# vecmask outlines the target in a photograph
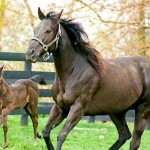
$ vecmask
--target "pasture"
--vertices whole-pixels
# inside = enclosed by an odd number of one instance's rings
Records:
[[[108,149],[114,142],[117,138],[118,134],[113,123],[109,122],[104,123],[100,122],[99,121],[93,124],[89,124],[86,120],[81,120],[75,128],[71,131],[63,145],[62,150],[98,150],[96,149],[104,150],[108,150]],[[20,123],[20,117],[19,115],[13,116],[12,115],[8,117],[8,138],[9,146],[7,150],[46,150],[46,146],[43,139],[41,141],[39,138],[35,144],[33,137],[33,132],[32,123],[30,119],[29,118],[29,122],[28,126],[21,126]],[[140,148],[140,150],[147,150],[150,148],[149,144],[150,132],[149,130],[145,130],[143,135],[142,138],[142,142]],[[40,133],[41,132],[47,121],[48,117],[48,115],[39,115],[39,125],[38,129]],[[63,123],[61,123],[61,125],[52,130],[51,137],[53,143],[56,148],[56,143],[57,135],[60,130],[62,127]],[[3,141],[3,134],[2,127],[1,125],[0,132],[0,149],[2,149]],[[128,141],[120,150],[128,150],[129,148],[129,141]],[[128,123],[129,125],[130,130],[132,131],[133,127],[133,123]]]

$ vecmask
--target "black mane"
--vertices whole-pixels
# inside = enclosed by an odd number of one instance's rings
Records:
[[[86,58],[89,63],[95,68],[97,72],[101,75],[104,73],[104,66],[102,62],[103,59],[102,58],[99,52],[95,49],[92,46],[89,42],[88,36],[81,25],[79,23],[75,22],[72,21],[74,20],[62,19],[60,21],[61,26],[65,29],[65,30],[69,37],[72,44],[72,45],[77,52],[81,54],[84,58]],[[48,13],[47,12],[46,19],[53,19],[53,14],[57,13],[52,11]]]
[[[104,71],[104,67],[102,62],[102,58],[99,52],[90,45],[89,41],[88,36],[85,31],[84,31],[82,26],[78,23],[77,22],[73,22],[73,20],[62,19],[61,18],[60,23],[65,30],[69,37],[73,47],[74,47],[75,50],[85,57],[88,61],[97,71],[100,75],[102,75]]]
[[[44,19],[53,19],[53,15],[57,13],[55,11],[51,11],[46,14],[46,18]]]

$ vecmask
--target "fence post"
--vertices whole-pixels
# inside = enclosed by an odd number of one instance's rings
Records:
[[[25,114],[21,115],[21,125],[23,126],[27,126],[28,124],[28,116],[25,112]]]
[[[88,123],[94,123],[95,121],[95,116],[89,116]]]
[[[150,130],[150,120],[149,118],[146,126],[147,131],[148,130]]]
[[[28,116],[26,112],[22,115],[21,116],[21,125],[25,126],[28,125]],[[24,71],[31,71],[32,65],[32,63],[25,61],[24,66]]]

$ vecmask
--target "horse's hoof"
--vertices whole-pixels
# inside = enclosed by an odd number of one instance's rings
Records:
[[[41,136],[38,132],[37,134],[37,137],[40,139],[44,138],[42,136],[42,134]]]
[[[6,150],[8,148],[8,144],[6,144],[8,143],[4,144],[3,149]]]

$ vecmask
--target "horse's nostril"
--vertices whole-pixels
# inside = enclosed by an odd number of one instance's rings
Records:
[[[35,51],[34,49],[31,49],[31,55],[33,55]]]

